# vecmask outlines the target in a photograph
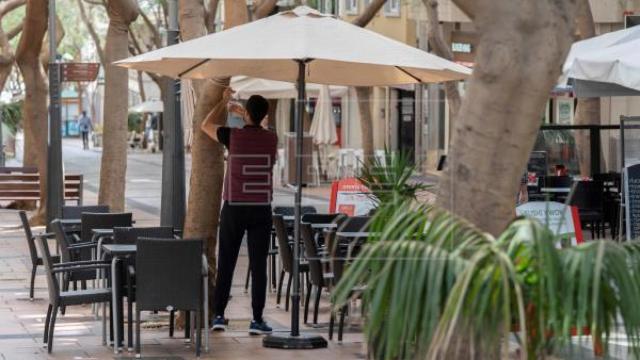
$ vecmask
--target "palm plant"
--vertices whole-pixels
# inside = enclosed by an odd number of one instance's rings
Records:
[[[379,359],[454,358],[457,352],[490,354],[489,358],[507,357],[510,340],[519,342],[520,358],[542,358],[553,352],[571,345],[572,335],[590,332],[596,345],[607,351],[607,339],[614,329],[624,328],[634,355],[640,355],[640,311],[634,302],[640,297],[640,246],[636,243],[619,244],[606,241],[595,241],[573,247],[556,248],[558,238],[538,222],[528,219],[515,219],[498,238],[480,231],[470,224],[446,212],[413,202],[402,201],[389,203],[378,209],[370,229],[374,234],[345,272],[333,295],[337,307],[353,296],[351,289],[365,284],[362,296],[365,313],[365,331],[372,357]]]
[[[427,185],[416,182],[410,182],[412,176],[415,172],[416,168],[406,153],[402,152],[393,152],[385,149],[383,157],[373,157],[365,162],[359,179],[370,191],[370,196],[378,205],[393,202],[399,199],[415,199],[417,193],[426,189]]]

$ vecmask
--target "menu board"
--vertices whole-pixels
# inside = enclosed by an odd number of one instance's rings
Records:
[[[635,240],[640,238],[640,163],[625,167],[624,172],[624,192],[626,211],[626,232],[628,240]]]
[[[516,215],[536,219],[542,224],[552,231],[556,235],[570,237],[572,246],[583,242],[583,237],[579,215],[576,207],[557,202],[534,201],[519,205],[516,209]],[[556,245],[560,248],[560,243]]]

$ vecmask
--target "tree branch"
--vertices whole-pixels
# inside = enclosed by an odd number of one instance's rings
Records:
[[[278,0],[264,0],[259,3],[254,11],[254,19],[259,19],[263,18],[267,16],[272,12],[276,5],[277,1]]]
[[[10,40],[14,38],[23,31],[23,23],[21,23],[10,29],[6,34],[7,38]]]
[[[371,21],[376,14],[382,7],[385,4],[386,0],[373,0],[367,7],[362,14],[352,21],[352,24],[357,26],[364,27]]]
[[[156,48],[161,48],[162,46],[161,37],[159,32],[155,25],[154,25],[146,14],[146,13],[141,10],[140,9],[140,14],[142,17],[145,24],[152,34],[152,39],[154,44]]]
[[[99,60],[103,67],[106,65],[106,57],[103,49],[100,43],[100,39],[94,27],[92,22],[87,15],[84,5],[82,0],[77,0],[78,5],[80,12],[81,18],[88,30],[96,48],[96,51],[98,55]]]
[[[206,10],[205,19],[205,24],[207,28],[208,33],[213,33],[215,30],[215,20],[217,15],[218,7],[219,0],[209,0],[208,5],[208,10]]]
[[[4,16],[8,13],[26,4],[26,0],[9,0],[0,3],[0,18]]]

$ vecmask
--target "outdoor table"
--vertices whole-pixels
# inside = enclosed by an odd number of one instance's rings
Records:
[[[327,229],[335,229],[337,228],[337,224],[335,223],[314,223],[310,226],[314,229],[322,230]]]
[[[119,284],[117,264],[121,257],[128,256],[137,253],[137,245],[127,244],[105,244],[101,246],[102,256],[111,255],[111,267],[112,289],[112,312],[114,336],[114,354],[118,354],[120,341],[119,336],[120,324],[118,315],[119,293],[118,295]]]

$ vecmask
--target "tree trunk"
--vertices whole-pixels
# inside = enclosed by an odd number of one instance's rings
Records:
[[[371,96],[372,88],[359,86],[360,87],[355,87],[358,106],[360,117],[360,123],[362,139],[362,144],[364,156],[364,159],[368,160],[373,158],[374,151],[373,126],[373,121],[371,109]]]
[[[438,10],[438,0],[422,0],[426,8],[428,32],[427,30],[428,41],[431,50],[437,55],[448,60],[453,61],[453,53],[448,43],[445,39],[442,30],[439,19]],[[454,124],[457,115],[461,104],[461,97],[458,88],[458,81],[452,81],[450,82],[445,82],[445,93],[449,105],[450,115],[450,124]]]
[[[39,60],[39,56],[47,29],[48,3],[40,0],[28,0],[26,8],[23,31],[16,52],[16,60],[23,78],[25,89],[25,97],[23,107],[24,150],[23,161],[23,166],[37,166],[40,174],[40,188],[41,194],[40,207],[32,220],[34,224],[44,224],[46,212],[46,181],[47,173],[46,169],[47,157],[47,105],[48,85],[43,69]]]
[[[371,109],[371,99],[372,87],[356,87],[356,99],[358,106],[360,117],[360,123],[362,135],[362,144],[365,162],[373,158],[374,150],[373,127],[373,119]],[[366,27],[368,23],[372,20],[375,15],[382,7],[385,4],[386,0],[373,0],[365,9],[362,14],[352,21],[352,24],[361,27]]]
[[[200,125],[209,112],[221,101],[224,87],[218,84],[229,84],[229,78],[218,78],[213,81],[193,81],[194,87],[197,97],[193,120],[192,166],[186,216],[185,218],[184,233],[185,238],[200,238],[206,241],[207,253],[210,269],[210,293],[215,283],[217,232],[221,202],[221,197],[224,174],[224,161],[222,145],[212,140],[200,130]],[[179,0],[179,20],[182,39],[188,40],[203,36],[207,33],[205,21],[205,11],[202,0]],[[229,28],[246,23],[248,19],[247,7],[243,1],[225,0],[224,6],[225,16],[225,28]],[[214,120],[219,124],[226,124],[226,112],[223,117]],[[210,307],[213,300],[211,296]]]
[[[574,121],[576,125],[600,125],[600,98],[578,98]],[[596,36],[595,25],[592,14],[589,1],[587,0],[578,0],[578,10],[576,20],[577,40],[582,40]],[[581,176],[591,176],[591,169],[590,136],[589,131],[585,130],[575,131],[576,146],[580,172]]]
[[[540,125],[540,113],[557,78],[573,38],[573,24],[571,20],[576,1],[530,0],[453,0],[474,19],[479,38],[476,66],[455,125],[451,149],[440,184],[438,201],[439,205],[468,220],[492,234],[498,234],[514,216],[515,196]]]
[[[101,163],[100,180],[98,203],[107,205],[115,212],[124,210],[126,168],[127,162],[127,130],[128,108],[128,70],[111,64],[115,61],[128,57],[128,27],[138,16],[137,3],[133,0],[109,0],[107,4],[107,10],[109,17],[109,25],[107,33],[105,48],[105,85],[104,106],[105,110],[103,122],[103,147]]]
[[[15,36],[13,28],[9,33],[6,33],[3,28],[1,22],[5,15],[11,11],[25,4],[27,0],[11,0],[0,3],[0,91],[2,91],[7,80],[13,68],[15,60],[15,55],[10,42],[11,38]],[[17,27],[21,30],[21,25]]]

